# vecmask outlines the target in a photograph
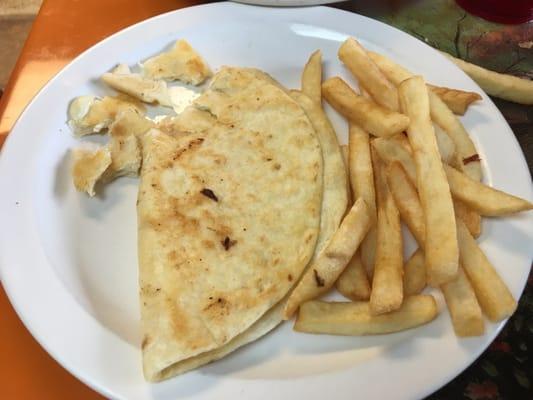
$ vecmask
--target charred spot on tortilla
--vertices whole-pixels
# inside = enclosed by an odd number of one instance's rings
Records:
[[[219,307],[227,307],[228,305],[228,303],[226,299],[222,297],[219,297],[215,300],[217,301],[212,301],[213,300],[213,296],[209,296],[209,300],[211,300],[212,302],[205,307],[205,310],[209,310],[211,308],[216,306]]]
[[[313,269],[315,280],[318,287],[323,287],[325,285],[325,281],[318,273],[316,269]]]
[[[205,196],[211,199],[216,202],[218,202],[218,199],[214,192],[211,189],[207,188],[203,188],[200,193]]]
[[[199,138],[195,139],[190,142],[189,141],[188,148],[190,149],[194,146],[201,144],[204,140],[204,138]]]
[[[198,146],[203,143],[205,139],[203,138],[197,138],[192,140],[187,144],[188,145],[177,150],[175,154],[172,158],[173,161],[175,161],[184,153],[188,150],[190,150]],[[168,163],[170,164],[170,169],[172,167],[172,163]]]
[[[238,242],[235,240],[231,240],[227,235],[222,242],[221,240],[221,243],[226,251],[227,251]]]
[[[341,253],[335,252],[328,252],[324,255],[328,258],[333,259],[338,259],[342,260],[348,257],[347,256],[347,255]]]

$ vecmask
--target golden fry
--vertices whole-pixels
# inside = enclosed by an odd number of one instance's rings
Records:
[[[321,104],[322,94],[321,96],[322,75],[322,58],[320,50],[316,50],[310,57],[304,68],[301,79],[301,84],[302,92],[310,98],[313,102]]]
[[[465,226],[461,220],[457,220],[457,232],[461,255],[461,263],[474,289],[478,301],[483,311],[491,321],[499,321],[509,317],[514,313],[517,303],[507,287]]]
[[[446,301],[456,335],[460,337],[477,336],[484,334],[484,322],[481,309],[476,297],[473,289],[462,268],[459,267],[457,278],[441,286],[441,289]]]
[[[369,299],[371,290],[365,269],[362,263],[359,251],[357,251],[352,258],[336,282],[336,289],[345,297],[355,301],[365,301]]]
[[[388,184],[396,205],[400,213],[401,218],[405,223],[417,241],[420,247],[424,248],[425,243],[426,229],[424,223],[424,213],[418,198],[418,194],[415,187],[408,178],[404,170],[399,162],[395,161],[388,166],[387,172]]]
[[[471,336],[483,334],[484,325],[480,307],[473,290],[462,269],[459,266],[457,278],[440,286],[445,297],[450,313],[456,334],[459,336]],[[425,277],[420,270],[424,268],[424,256],[422,250],[419,248],[405,265],[404,282],[404,292],[411,294],[416,293],[425,283]],[[415,192],[408,196],[395,197],[399,208],[402,209],[400,204],[405,203],[420,211],[406,215],[402,213],[402,218],[410,226],[423,226],[423,217],[421,213],[422,208],[420,202]],[[398,184],[395,188],[402,184],[408,187],[409,183],[405,174],[398,174],[395,180]],[[389,175],[389,179],[395,175]],[[393,162],[392,167],[397,164]],[[394,189],[391,189],[395,195]],[[418,236],[422,236],[419,232]],[[419,244],[423,247],[423,243]]]
[[[444,130],[448,134],[455,144],[461,167],[464,172],[473,179],[480,181],[482,177],[481,165],[476,148],[469,135],[460,121],[439,97],[434,93],[429,90],[429,95],[431,115],[432,120]]]
[[[474,211],[463,203],[463,202],[454,198],[454,206],[456,217],[461,219],[464,222],[472,236],[475,238],[479,237],[481,233],[481,218],[480,214]]]
[[[412,155],[412,150],[408,139],[407,138],[407,133],[405,132],[400,133],[402,134],[398,134],[390,138],[390,140],[401,146],[409,155]]]
[[[335,302],[311,301],[302,305],[294,327],[295,331],[311,333],[341,335],[351,335],[355,336],[391,333],[413,328],[430,322],[437,316],[438,310],[434,298],[430,295],[415,295],[406,298],[401,307],[397,310],[386,314],[376,315],[372,314],[369,302]]]
[[[383,138],[377,138],[372,141],[372,146],[382,161],[383,160],[387,165],[395,161],[400,163],[412,183],[416,185],[417,181],[416,170],[416,166],[411,154],[402,145],[398,144],[396,140],[391,140]]]
[[[348,38],[340,47],[338,53],[339,58],[357,79],[360,86],[366,89],[377,103],[384,107],[393,111],[399,111],[398,93],[396,88],[383,74],[378,67],[367,54],[365,49],[353,38]]]
[[[533,81],[491,71],[481,67],[456,58],[446,53],[441,53],[453,62],[467,74],[482,88],[490,95],[514,102],[529,105],[533,104]]]
[[[349,176],[353,193],[355,198],[363,198],[368,207],[373,223],[361,245],[361,260],[367,272],[368,277],[372,280],[375,257],[376,237],[376,222],[377,217],[376,206],[376,200],[374,184],[374,175],[372,165],[369,134],[355,124],[350,123],[349,132]]]
[[[371,313],[375,315],[389,312],[397,309],[401,306],[403,298],[403,248],[399,213],[388,187],[386,177],[386,171],[377,154],[373,153],[372,157],[377,203],[377,232],[375,260],[372,288],[369,305]]]
[[[428,283],[435,287],[452,280],[456,275],[458,266],[459,254],[456,231],[454,210],[450,190],[442,164],[429,114],[429,104],[426,86],[422,77],[416,76],[403,81],[399,86],[399,91],[401,108],[410,117],[410,124],[407,130],[408,138],[412,148],[417,172],[417,186],[424,214],[426,231],[425,244],[426,266],[428,270]]]
[[[463,203],[483,216],[501,216],[533,209],[533,203],[490,187],[474,180],[468,177],[468,176],[449,166],[445,165],[444,167],[453,196],[463,202]]]
[[[445,87],[441,87],[428,84],[428,87],[441,98],[448,107],[456,114],[460,115],[464,115],[467,109],[471,103],[481,100],[482,98],[478,93],[449,88]]]
[[[456,154],[455,145],[453,141],[444,130],[434,123],[433,125],[436,139],[439,152],[441,156],[442,161],[449,164],[456,161]]]
[[[403,278],[404,292],[405,297],[418,294],[426,287],[426,279],[425,256],[422,250],[419,247],[407,261],[404,266],[404,274]]]
[[[341,151],[343,158],[344,163],[346,167],[347,176],[349,177],[349,171],[348,167],[349,163],[349,146],[345,144],[341,145],[340,144]]]
[[[444,169],[452,195],[456,200],[460,200],[473,211],[483,216],[500,216],[533,209],[533,204],[528,201],[506,193],[476,181],[450,166],[443,164]],[[401,164],[410,180],[416,184],[416,168],[412,157],[402,146],[398,145],[395,141],[383,138],[377,138],[372,141],[372,146],[376,151],[382,160],[389,164],[396,160]]]
[[[390,81],[397,86],[403,81],[413,76],[414,74],[398,64],[397,64],[385,56],[368,50],[367,55],[373,60],[378,67],[384,74],[387,78]]]
[[[343,220],[338,229],[312,265],[309,268],[288,298],[284,311],[284,319],[288,319],[297,310],[301,303],[314,298],[324,293],[332,287],[346,266],[353,256],[367,232],[372,222],[368,213],[368,209],[363,199],[358,199]]]
[[[371,100],[373,100],[371,95],[370,94],[364,87],[360,86],[359,89],[359,93],[361,96]]]
[[[357,94],[348,84],[338,77],[332,77],[323,82],[322,87],[322,93],[325,99],[340,113],[372,135],[388,137],[401,132],[408,126],[409,120],[407,116],[394,111],[389,110],[379,105],[373,101]]]
[[[461,162],[460,169],[464,171],[471,177],[479,181],[482,175],[480,163],[475,158],[477,151],[473,143],[468,134],[459,120],[440,98],[437,94],[430,90],[428,91],[431,119],[445,131],[446,131],[455,144],[456,151]],[[373,52],[368,52],[369,56],[378,66],[391,82],[399,86],[403,81],[413,76],[411,72],[384,56]],[[474,161],[467,161],[472,160],[474,156]]]

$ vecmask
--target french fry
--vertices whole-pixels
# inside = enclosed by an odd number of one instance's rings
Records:
[[[450,163],[455,161],[455,146],[453,142],[448,136],[441,128],[434,124],[433,125],[435,132],[435,137],[437,142],[437,146],[443,162]],[[398,134],[390,138],[390,140],[401,146],[405,150],[404,154],[405,153],[412,156],[412,150],[406,135],[402,134]],[[376,139],[377,141],[382,140],[380,139]]]
[[[349,171],[348,167],[349,163],[349,146],[345,144],[341,145],[340,144],[341,151],[343,158],[344,163],[346,167],[347,176],[349,177]]]
[[[446,133],[437,124],[433,124],[437,146],[443,162],[450,163],[454,162],[456,157],[455,146],[453,142]],[[410,154],[412,154],[412,150],[408,139],[406,134],[397,134],[389,139],[393,141],[400,145]]]
[[[425,257],[423,250],[425,243],[425,230],[423,210],[419,200],[417,192],[413,184],[408,178],[400,163],[395,161],[390,164],[387,170],[387,179],[389,187],[399,211],[401,218],[406,224],[413,235],[419,244],[419,248],[409,259],[404,266],[404,273],[403,280],[405,296],[419,293],[426,286],[427,280],[426,276]]]
[[[453,62],[467,74],[482,88],[490,95],[518,103],[530,105],[533,104],[533,81],[495,72],[453,57],[446,53],[440,52]]]
[[[474,180],[457,170],[449,166],[445,165],[444,167],[452,193],[456,199],[460,200],[469,207],[483,216],[501,216],[533,209],[533,203],[490,187]]]
[[[345,297],[355,301],[361,301],[368,300],[370,296],[371,290],[365,269],[361,261],[359,251],[357,251],[352,258],[336,282],[336,289]]]
[[[449,164],[455,161],[456,154],[455,145],[453,141],[444,130],[434,123],[433,125],[436,139],[439,152],[441,156],[442,161]]]
[[[367,54],[365,49],[353,38],[348,38],[340,47],[338,53],[339,58],[357,79],[360,86],[364,87],[370,94],[375,101],[382,106],[393,111],[399,111],[399,105],[397,89],[383,74],[378,67]]]
[[[456,114],[460,115],[464,115],[467,109],[471,103],[481,100],[482,98],[478,93],[466,91],[444,87],[436,86],[428,84],[428,87],[441,98],[446,105]]]
[[[479,160],[476,159],[477,151],[473,143],[468,134],[459,120],[434,91],[429,90],[428,94],[430,106],[431,119],[444,130],[446,131],[455,144],[457,154],[461,162],[460,169],[464,171],[471,177],[479,181],[482,175]],[[413,76],[413,74],[407,70],[386,57],[376,53],[368,52],[369,56],[378,66],[389,80],[398,86],[403,81]],[[469,162],[468,160],[474,160]]]
[[[370,94],[364,87],[360,86],[359,87],[359,93],[361,96],[371,100],[373,100],[371,95]]]
[[[313,101],[320,104],[322,96],[321,94],[322,74],[322,58],[320,50],[316,50],[310,57],[304,68],[301,79],[301,86],[302,92],[308,96]]]
[[[463,203],[463,202],[454,198],[454,208],[456,216],[464,222],[472,236],[475,238],[479,237],[481,233],[481,218],[480,214],[474,211]]]
[[[358,199],[343,220],[338,229],[314,262],[306,272],[289,297],[284,310],[284,319],[288,319],[297,310],[301,303],[314,298],[324,293],[332,287],[353,256],[367,232],[372,222],[368,213],[368,209],[363,199]]]
[[[375,315],[389,312],[397,309],[401,306],[403,298],[403,251],[401,230],[399,213],[388,187],[384,166],[374,152],[372,158],[377,204],[377,227],[375,261],[371,295],[369,303],[371,313]]]
[[[358,336],[363,335],[382,334],[391,333],[413,328],[430,322],[437,316],[438,310],[434,298],[430,295],[416,295],[406,298],[401,307],[397,310],[386,314],[378,315],[372,314],[370,304],[366,302],[334,302],[312,301],[305,303],[301,306],[299,314],[294,327],[296,331],[309,333]]]
[[[398,64],[397,64],[387,57],[380,54],[371,51],[367,51],[368,56],[371,58],[387,78],[388,80],[397,86],[403,81],[413,76],[414,74]]]
[[[407,116],[387,109],[370,100],[355,93],[350,86],[339,77],[334,77],[328,79],[322,83],[322,94],[327,101],[340,113],[372,135],[379,136],[388,137],[401,132],[408,126],[409,120]]]
[[[470,178],[463,173],[452,167],[444,164],[444,169],[452,195],[456,200],[460,200],[473,211],[483,216],[500,216],[533,209],[533,204],[526,200],[506,193],[476,181]],[[416,184],[416,169],[412,156],[401,146],[391,140],[382,138],[377,138],[372,141],[372,146],[376,151],[382,160],[387,164],[397,160],[401,164],[411,181]]]
[[[483,311],[491,321],[499,321],[511,316],[516,309],[517,303],[507,287],[483,252],[478,245],[462,221],[457,219],[457,233],[461,256],[461,263],[471,283],[476,295],[476,297]]]
[[[424,223],[424,213],[418,198],[418,194],[415,187],[408,178],[404,170],[399,162],[395,161],[387,167],[387,179],[389,187],[401,217],[417,241],[420,247],[424,248],[425,242],[426,229]]]
[[[376,198],[374,184],[374,176],[371,157],[370,148],[369,134],[354,124],[350,122],[349,133],[349,176],[353,194],[355,198],[363,198],[368,207],[373,223],[361,245],[361,260],[367,272],[368,278],[372,280],[375,257],[376,237],[376,220],[377,216],[376,207]]]
[[[457,278],[440,286],[450,310],[450,314],[455,331],[458,336],[471,336],[483,334],[484,326],[480,307],[475,294],[462,269],[459,266]],[[389,168],[389,182],[393,182],[391,189],[400,210],[410,207],[419,211],[407,214],[401,213],[402,218],[408,226],[423,227],[422,207],[416,192],[409,191],[409,196],[398,196],[397,190],[403,186],[410,186],[407,176],[395,161]],[[424,267],[424,256],[422,250],[424,246],[423,241],[419,241],[420,248],[413,255],[405,265],[404,282],[404,293],[414,294],[425,282],[425,277],[420,273],[420,269]],[[417,236],[423,236],[420,231]],[[415,233],[419,229],[413,229]]]
[[[370,295],[370,285],[368,279],[367,274],[361,261],[360,251],[357,251],[352,258],[336,282],[336,288],[344,297],[354,300],[368,300]],[[352,192],[349,179],[350,171],[348,167],[349,163],[349,149],[348,145],[341,145],[342,152],[347,171],[347,185],[349,195]],[[368,232],[360,248],[362,248],[369,234]],[[371,230],[375,228],[372,225]],[[352,204],[350,200],[348,204]],[[372,183],[372,190],[373,188],[373,181]]]
[[[387,165],[395,161],[400,163],[413,185],[417,185],[416,166],[411,154],[401,145],[395,141],[382,138],[377,138],[372,141],[372,147],[376,152],[382,161],[383,160]]]
[[[457,278],[441,286],[442,292],[449,310],[452,322],[456,335],[460,337],[479,336],[484,333],[484,322],[482,312],[472,287],[462,268],[459,266]]]
[[[412,151],[411,147],[407,138],[407,133],[405,132],[400,133],[402,134],[398,134],[390,138],[391,141],[393,141],[399,145],[410,155],[412,155]]]
[[[404,292],[405,297],[418,294],[426,287],[426,279],[425,256],[423,250],[418,248],[411,256],[404,265],[404,274],[403,278]]]
[[[399,86],[399,94],[401,107],[409,117],[408,138],[412,148],[417,172],[417,186],[424,214],[426,231],[425,240],[425,260],[428,271],[428,283],[435,287],[452,280],[457,273],[459,254],[457,241],[454,210],[450,190],[442,164],[429,114],[428,92],[422,77],[412,77],[402,82]]]
[[[429,90],[429,97],[432,120],[444,130],[446,131],[455,144],[457,153],[461,164],[461,169],[469,176],[477,181],[481,181],[482,175],[481,166],[477,151],[472,141],[464,127],[460,121],[439,97],[434,93]]]

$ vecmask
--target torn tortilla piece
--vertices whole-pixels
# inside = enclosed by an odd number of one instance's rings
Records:
[[[106,181],[111,180],[120,176],[137,176],[141,165],[142,159],[140,142],[139,138],[150,129],[156,125],[153,122],[133,110],[126,110],[119,114],[114,122],[109,128],[110,140],[107,146],[111,154],[112,162],[106,174]]]
[[[145,61],[142,65],[144,76],[153,79],[161,79],[178,80],[188,84],[199,85],[212,75],[208,66],[200,56],[190,45],[186,40],[178,40],[170,51],[164,52]]]
[[[68,114],[69,119],[68,124],[74,134],[78,136],[82,136],[100,132],[107,128],[113,121],[118,113],[125,110],[135,110],[139,112],[143,111],[143,107],[128,98],[118,96],[114,97],[108,96],[101,98],[91,95],[76,97],[69,105]]]
[[[72,174],[74,185],[78,191],[86,192],[91,197],[95,195],[95,185],[104,174],[107,169],[111,164],[111,153],[107,147],[100,147],[95,149],[83,148],[74,149],[72,154],[73,162]]]
[[[131,72],[127,65],[121,64],[111,72],[103,74],[101,78],[103,82],[119,92],[125,93],[144,102],[152,104],[156,103],[168,107],[172,107],[172,103],[168,91],[167,84],[162,80],[156,80],[144,77],[140,74]]]

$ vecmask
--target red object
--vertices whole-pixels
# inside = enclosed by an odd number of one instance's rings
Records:
[[[508,24],[519,24],[533,20],[533,0],[455,0],[459,5],[471,14],[478,16],[490,21]]]

